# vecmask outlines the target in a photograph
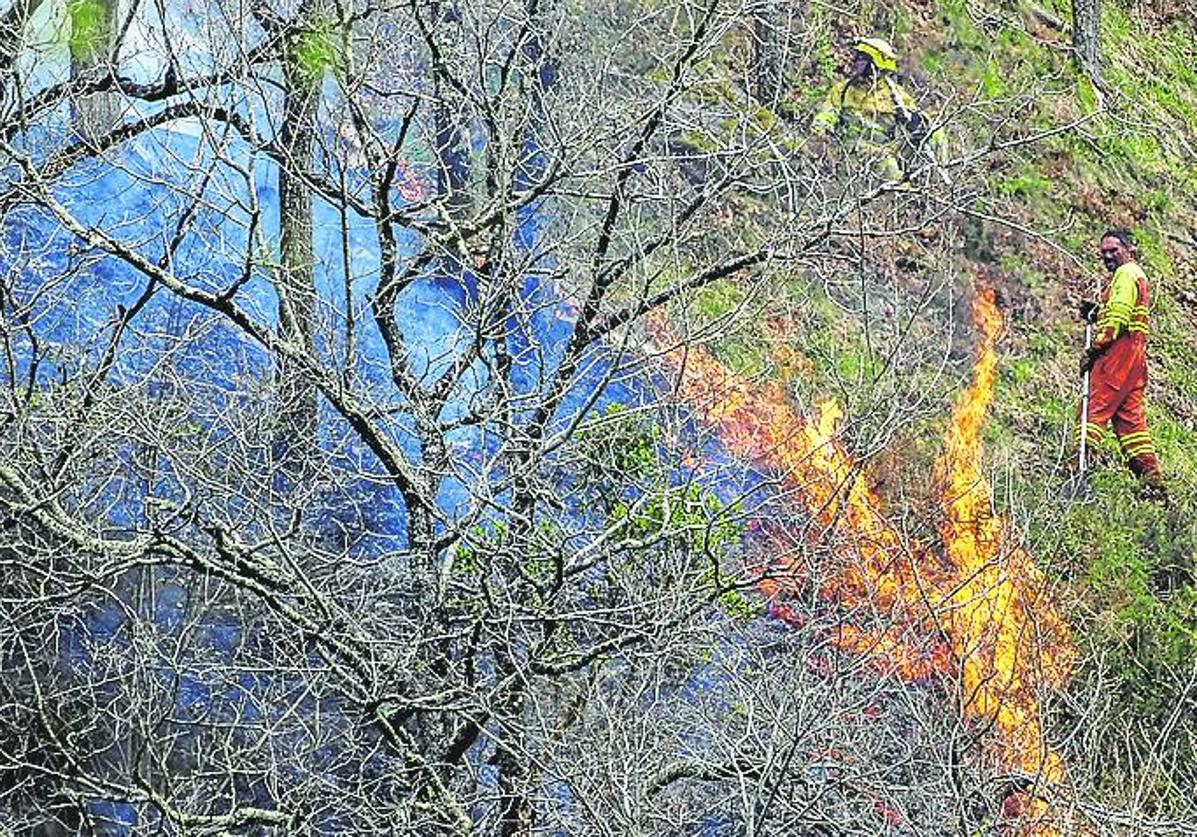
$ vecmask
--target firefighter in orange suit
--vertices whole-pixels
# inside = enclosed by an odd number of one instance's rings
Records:
[[[1138,263],[1135,238],[1128,230],[1111,230],[1102,237],[1100,244],[1101,259],[1112,276],[1102,291],[1100,302],[1082,302],[1081,316],[1095,324],[1096,338],[1082,359],[1082,373],[1090,372],[1089,399],[1085,431],[1088,443],[1096,447],[1102,443],[1106,425],[1111,423],[1129,467],[1142,483],[1145,495],[1157,499],[1166,499],[1157,453],[1147,428],[1144,410],[1144,392],[1147,381],[1146,350],[1150,297],[1147,277]]]

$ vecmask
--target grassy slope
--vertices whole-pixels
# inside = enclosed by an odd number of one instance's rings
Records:
[[[903,66],[917,89],[935,91],[949,110],[976,96],[987,104],[963,109],[954,130],[967,144],[987,137],[994,114],[1036,92],[1034,104],[1020,111],[1012,129],[1046,131],[1082,119],[1078,128],[991,156],[982,163],[984,183],[974,208],[1044,234],[1039,241],[992,222],[965,228],[965,246],[953,256],[958,294],[980,270],[1018,300],[1003,351],[997,398],[985,433],[997,504],[1025,533],[1036,555],[1061,586],[1086,664],[1075,680],[1078,694],[1100,692],[1106,717],[1088,719],[1127,739],[1119,757],[1102,760],[1096,778],[1116,796],[1174,704],[1197,655],[1197,598],[1191,573],[1197,561],[1197,315],[1197,167],[1197,31],[1181,11],[1104,2],[1103,35],[1107,111],[1096,113],[1096,95],[1070,64],[1068,31],[1050,22],[1069,19],[1069,0],[981,5],[960,0],[914,0],[895,7],[865,2],[853,17],[812,5],[811,27],[820,41],[810,60],[797,71],[794,112],[810,113],[838,68],[834,44],[866,28],[891,35],[904,54]],[[1155,297],[1150,353],[1149,419],[1175,501],[1171,511],[1138,500],[1135,484],[1116,460],[1094,474],[1097,502],[1084,506],[1059,502],[1057,491],[1075,443],[1076,365],[1083,332],[1072,316],[1075,299],[1088,294],[1101,270],[1095,255],[1096,237],[1109,226],[1128,226],[1137,233]],[[756,309],[734,282],[707,288],[697,300],[697,310],[710,318],[744,304],[766,317],[716,347],[725,361],[745,372],[787,380],[802,396],[823,390],[843,393],[871,360],[837,337],[853,330],[829,327],[846,315],[820,299],[797,315],[786,308],[800,292],[782,288]],[[968,373],[965,362],[954,380],[926,382],[943,392],[938,408],[911,425],[887,455],[903,461],[918,483],[936,449],[952,388]],[[1158,780],[1156,800],[1163,810],[1182,793],[1176,775]],[[1197,753],[1187,751],[1188,771],[1197,770]]]
[[[1102,20],[1109,116],[1099,115],[1080,128],[1003,156],[990,170],[984,209],[1044,232],[1084,266],[1022,236],[991,228],[992,252],[974,255],[994,261],[1005,282],[1028,293],[1034,302],[1012,325],[988,436],[991,460],[1004,476],[996,492],[999,504],[1024,526],[1041,562],[1059,572],[1085,659],[1093,661],[1080,675],[1078,689],[1093,685],[1099,676],[1128,728],[1141,719],[1149,732],[1172,706],[1197,654],[1197,599],[1191,574],[1197,557],[1197,307],[1193,279],[1197,258],[1197,169],[1197,77],[1191,20],[1143,10],[1133,17],[1120,3],[1106,2]],[[1071,451],[1060,430],[1070,426],[1077,399],[1075,365],[1082,332],[1071,318],[1073,301],[1093,286],[1095,235],[1109,226],[1128,226],[1136,231],[1155,294],[1150,353],[1149,421],[1175,498],[1171,512],[1137,501],[1134,483],[1115,462],[1094,475],[1097,501],[1089,506],[1061,505],[1053,497],[1060,454]],[[1001,8],[1002,21],[971,12],[961,0],[939,0],[932,9],[898,11],[894,27],[917,69],[937,88],[948,82],[998,100],[1042,85],[1044,96],[1025,118],[1026,125],[1045,129],[1093,114],[1095,98],[1088,84],[1077,79],[1065,49],[1068,35],[1027,14]],[[1068,0],[1050,0],[1045,10],[1067,20]],[[1106,781],[1115,789],[1127,764],[1113,764]],[[1163,800],[1180,789],[1160,788]]]

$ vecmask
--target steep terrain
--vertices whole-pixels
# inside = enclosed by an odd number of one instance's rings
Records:
[[[763,297],[729,283],[703,291],[698,307],[710,318],[744,306],[757,316],[715,345],[715,354],[728,368],[789,387],[799,411],[812,416],[819,400],[834,396],[847,407],[844,436],[896,516],[933,519],[938,486],[926,480],[956,393],[971,374],[971,346],[979,339],[965,319],[968,301],[979,287],[995,288],[1008,320],[998,353],[995,399],[984,427],[984,472],[993,484],[994,509],[1017,527],[1063,608],[1077,647],[1075,676],[1052,706],[1048,736],[1068,751],[1069,769],[1101,791],[1112,806],[1132,803],[1165,817],[1188,812],[1190,790],[1197,785],[1197,753],[1191,728],[1197,712],[1197,588],[1197,522],[1197,293],[1192,282],[1197,258],[1197,71],[1192,18],[1178,5],[1105,3],[1102,12],[1104,93],[1078,74],[1071,60],[1068,2],[977,4],[951,1],[886,5],[863,2],[854,15],[812,6],[806,34],[812,49],[792,69],[782,132],[801,149],[806,123],[840,68],[851,35],[873,33],[892,38],[900,53],[904,81],[947,126],[954,158],[952,189],[928,196],[915,217],[893,195],[885,233],[832,244]],[[1079,357],[1084,334],[1074,310],[1105,274],[1095,251],[1102,231],[1118,227],[1133,229],[1153,290],[1148,421],[1166,471],[1171,506],[1142,501],[1114,446],[1101,452],[1091,476],[1094,499],[1086,504],[1060,491],[1075,468]],[[1165,833],[1167,828],[1143,826],[1128,833]],[[897,401],[906,411],[882,415]]]
[[[857,0],[835,5],[769,0],[481,0],[332,4],[186,2],[138,6],[110,63],[96,60],[112,2],[30,3],[3,13],[9,47],[0,210],[0,654],[0,833],[157,833],[575,835],[1197,835],[1195,615],[1197,336],[1194,23],[1179,5],[1105,3],[1101,90],[1073,66],[1069,3],[1025,0]],[[1149,419],[1164,462],[1171,505],[1146,501],[1112,449],[1097,453],[1089,503],[1073,490],[1082,327],[1073,311],[1104,276],[1096,242],[1107,227],[1132,227],[1155,294]],[[895,43],[901,82],[948,145],[942,167],[906,146],[909,181],[893,182],[837,131],[818,137],[811,124],[860,34]]]

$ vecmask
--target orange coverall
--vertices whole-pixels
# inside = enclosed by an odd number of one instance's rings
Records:
[[[1086,431],[1089,444],[1098,445],[1103,441],[1105,426],[1111,422],[1128,465],[1137,476],[1158,479],[1160,469],[1154,445],[1148,433],[1144,411],[1144,392],[1147,381],[1146,346],[1150,300],[1146,275],[1138,264],[1129,262],[1117,268],[1102,294],[1096,326],[1097,335],[1092,350],[1100,353],[1092,367]]]

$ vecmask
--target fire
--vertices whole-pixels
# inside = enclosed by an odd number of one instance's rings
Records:
[[[937,607],[960,661],[961,686],[968,715],[993,720],[1007,745],[1004,762],[1012,769],[1056,783],[1063,778],[1059,755],[1046,749],[1042,741],[1038,697],[1043,688],[1060,688],[1072,671],[1073,651],[1068,628],[1046,596],[1044,576],[1012,530],[991,511],[991,486],[981,468],[980,428],[993,397],[997,361],[995,345],[1003,322],[991,291],[982,291],[975,296],[972,319],[982,339],[971,385],[958,397],[937,472],[942,475],[944,519],[940,530],[947,556],[956,573],[956,588],[943,597]]]
[[[834,403],[823,404],[815,421],[806,421],[795,412],[785,391],[772,384],[755,384],[728,371],[701,348],[678,349],[667,356],[680,398],[703,413],[730,452],[784,475],[789,490],[830,541],[837,566],[822,569],[818,595],[846,610],[881,616],[882,629],[845,623],[831,639],[839,648],[885,662],[896,675],[908,681],[946,675],[956,678],[962,715],[979,726],[993,726],[997,739],[993,754],[1002,768],[1026,778],[1032,786],[1057,784],[1064,779],[1063,761],[1043,741],[1040,697],[1064,684],[1071,673],[1074,654],[1069,631],[1046,593],[1046,580],[1012,528],[991,510],[991,486],[982,469],[981,427],[993,397],[997,363],[996,345],[1003,323],[992,291],[982,291],[973,298],[972,317],[980,339],[972,381],[955,403],[944,449],[934,468],[942,490],[942,556],[894,527],[866,474],[837,438],[840,411]],[[761,591],[778,602],[805,581],[805,572],[781,558],[762,573]],[[1023,794],[1015,806],[1025,834],[1046,835],[1056,831],[1039,823],[1047,812],[1043,799]],[[674,342],[667,326],[658,319],[649,328],[662,345]]]
[[[995,515],[991,506],[992,488],[982,469],[981,427],[993,398],[997,363],[996,343],[1003,324],[992,290],[980,290],[973,299],[972,321],[981,338],[971,384],[957,399],[942,454],[935,467],[943,485],[941,539],[956,578],[953,589],[944,593],[934,607],[951,641],[958,666],[961,699],[965,716],[993,723],[1004,746],[999,756],[1005,768],[1052,785],[1063,781],[1064,769],[1059,754],[1046,747],[1042,734],[1040,698],[1044,691],[1062,687],[1072,672],[1074,652],[1069,629],[1046,595],[1046,579],[1011,528]],[[1029,797],[1019,808],[1022,820],[1038,822],[1048,812],[1045,801]],[[1030,833],[1051,834],[1055,829],[1035,824]]]

